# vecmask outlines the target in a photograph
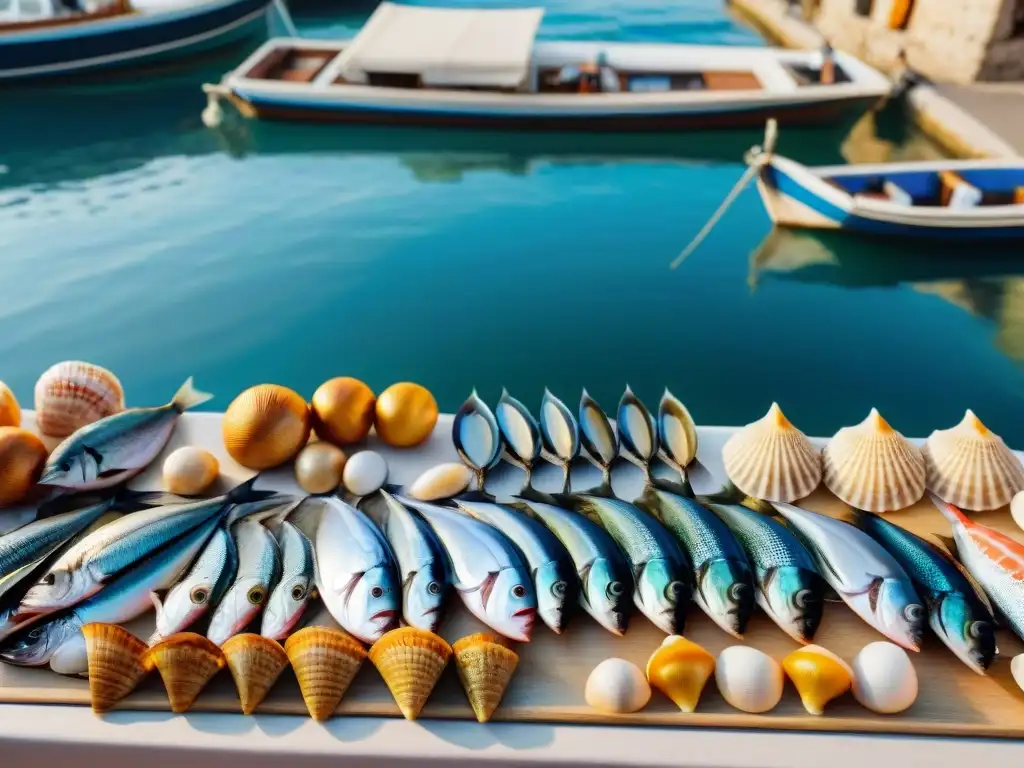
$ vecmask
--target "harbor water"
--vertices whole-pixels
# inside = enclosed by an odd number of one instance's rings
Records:
[[[247,53],[242,49],[186,68],[97,84],[5,92],[0,116],[0,376],[30,408],[34,381],[47,366],[64,359],[83,359],[109,367],[121,378],[131,405],[164,403],[187,376],[217,397],[206,408],[221,409],[244,387],[265,381],[289,385],[308,397],[322,380],[341,374],[362,378],[378,391],[398,380],[416,380],[433,390],[442,409],[453,412],[474,387],[492,403],[504,388],[535,408],[545,387],[572,403],[584,387],[610,411],[627,383],[652,406],[667,385],[703,424],[743,424],[761,416],[775,400],[804,432],[825,435],[864,418],[873,405],[906,435],[954,425],[969,407],[1016,448],[1024,448],[1024,266],[1004,253],[936,244],[897,244],[774,233],[754,187],[747,188],[702,246],[674,271],[668,267],[743,174],[742,153],[760,138],[756,133],[626,137],[514,135],[230,122],[217,132],[203,127],[201,83],[215,80]],[[558,0],[548,3],[543,37],[761,45],[765,42],[713,0]],[[933,157],[937,151],[901,125],[867,119],[852,130],[783,132],[779,150],[809,164]],[[372,4],[295,0],[291,12],[303,35],[352,35],[372,12]]]

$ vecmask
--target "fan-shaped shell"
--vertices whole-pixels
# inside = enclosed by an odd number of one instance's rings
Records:
[[[36,426],[42,434],[54,437],[67,437],[77,430],[124,409],[124,395],[122,385],[114,374],[102,367],[81,361],[66,361],[54,365],[42,374],[35,387]]]
[[[657,422],[659,441],[663,453],[670,463],[680,469],[684,468],[696,458],[698,447],[698,437],[695,423],[685,405],[666,388],[660,402]]]
[[[510,453],[529,468],[540,455],[542,445],[539,426],[536,420],[523,403],[510,395],[507,391],[503,390],[502,395],[496,408],[496,417],[504,443]]]
[[[146,665],[157,669],[165,685],[172,712],[179,714],[187,711],[214,675],[225,666],[226,661],[223,653],[213,642],[201,635],[189,632],[183,632],[171,636],[151,647],[145,657]]]
[[[861,424],[840,429],[827,445],[823,453],[824,481],[829,490],[841,500],[855,508],[881,513],[903,509],[919,501],[925,493],[925,462],[920,450],[886,422],[876,409],[872,409],[868,417]]]
[[[654,459],[659,447],[655,421],[646,407],[627,385],[626,389],[620,401],[617,412],[617,423],[619,439],[627,450],[643,463],[647,464]]]
[[[460,463],[451,462],[438,465],[422,473],[409,487],[409,495],[416,499],[424,501],[432,501],[455,496],[467,489],[473,478],[472,470]]]
[[[27,496],[39,478],[47,458],[47,449],[38,436],[26,430],[15,427],[0,427],[0,506],[17,503]]]
[[[822,478],[822,461],[820,453],[806,436],[787,420],[777,403],[773,403],[765,417],[747,425],[732,435],[723,448],[723,464],[728,477],[739,490],[752,498],[783,502],[793,502],[808,495],[817,488]]]
[[[264,699],[289,663],[287,654],[277,641],[257,634],[243,633],[232,637],[223,644],[222,649],[227,665],[234,680],[239,694],[242,712],[247,715],[252,714]]]
[[[147,647],[144,642],[120,626],[102,623],[90,623],[82,627],[88,661],[89,683],[92,707],[96,713],[105,712],[134,690],[150,668],[145,662]]]
[[[426,703],[452,654],[452,649],[442,638],[428,631],[413,627],[404,627],[390,631],[374,643],[369,652],[369,658],[379,671],[403,714],[408,720],[415,720]]]
[[[304,701],[313,720],[323,721],[330,717],[336,709],[367,655],[365,648],[352,636],[341,630],[318,626],[309,626],[295,633],[286,640],[284,648],[297,678]]]
[[[20,427],[21,423],[21,410],[16,398],[10,388],[2,382],[0,382],[0,427]]]
[[[604,468],[608,468],[617,456],[619,445],[617,436],[611,425],[607,416],[598,403],[584,390],[582,394],[579,412],[579,421],[582,443],[594,461]]]
[[[518,665],[519,656],[493,634],[482,633],[465,637],[454,643],[452,647],[458,675],[478,722],[488,722],[499,705]]]
[[[501,445],[497,420],[485,402],[479,397],[475,389],[459,409],[453,420],[453,441],[457,451],[464,462],[478,472],[482,472],[494,466],[499,460]]]
[[[547,389],[545,389],[540,408],[539,426],[544,449],[556,459],[567,465],[576,459],[580,451],[580,438],[579,429],[575,418],[567,406]]]
[[[186,496],[199,495],[208,489],[217,478],[219,473],[219,463],[214,455],[208,451],[194,446],[183,446],[172,452],[166,459],[163,466],[163,476],[164,488],[168,493]]]
[[[261,384],[242,391],[228,407],[222,419],[222,431],[225,448],[234,460],[243,466],[257,470],[268,469],[282,464],[294,458],[306,443],[310,435],[311,425],[309,410],[305,401],[300,395],[287,387],[271,384]]]
[[[1024,469],[1020,461],[999,436],[990,431],[971,410],[967,410],[962,421],[952,428],[934,431],[926,441],[923,452],[927,469],[927,488],[946,502],[964,509],[978,511],[998,509],[1008,504],[1016,493],[1024,488]]]

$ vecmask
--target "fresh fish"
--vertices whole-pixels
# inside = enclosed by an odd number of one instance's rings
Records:
[[[880,516],[857,510],[855,514],[857,525],[882,544],[906,571],[927,603],[930,625],[935,633],[959,659],[977,673],[984,674],[996,654],[995,631],[993,617],[960,565],[947,553],[937,546]]]
[[[380,493],[366,499],[360,506],[380,528],[388,542],[396,561],[402,584],[402,616],[406,624],[433,632],[437,630],[443,615],[444,604],[450,591],[450,585],[444,551],[429,525],[396,500],[389,491],[381,489]]]
[[[214,586],[210,599],[209,604],[212,609],[216,609],[234,582],[237,575],[239,564],[239,557],[238,550],[234,537],[230,534],[231,524],[230,519],[221,526],[228,535],[223,538],[225,546],[225,557],[224,566]]]
[[[364,642],[372,643],[397,626],[401,607],[400,581],[392,553],[383,534],[365,514],[333,495],[319,498],[325,508],[317,528],[315,541],[317,585],[321,598],[331,615],[344,629]]]
[[[821,574],[849,607],[870,625],[896,643],[910,650],[919,651],[927,613],[906,571],[882,546],[867,534],[849,523],[780,502],[771,502],[775,509],[786,519],[813,555]]]
[[[222,645],[226,640],[244,630],[261,611],[269,593],[279,574],[280,562],[277,544],[272,535],[260,522],[253,520],[242,520],[232,526],[231,532],[238,550],[238,567],[235,579],[215,609],[206,636],[217,646]]]
[[[527,566],[510,541],[494,527],[451,509],[396,496],[399,502],[416,511],[433,529],[447,553],[454,586],[467,608],[480,620],[504,636],[522,642],[529,642],[537,612],[537,599]]]
[[[315,562],[312,544],[304,534],[290,522],[282,521],[277,538],[281,553],[281,578],[271,593],[265,608],[262,621],[261,634],[272,639],[283,640],[299,622],[311,597],[315,573]]]
[[[540,455],[542,444],[539,425],[526,406],[503,389],[501,397],[496,407],[496,418],[505,447],[516,463],[526,471],[525,484],[529,484],[534,465]]]
[[[483,487],[483,475],[499,462],[501,449],[498,425],[494,415],[474,389],[471,394],[455,414],[453,421],[453,442],[461,460],[477,473],[478,487]]]
[[[159,407],[129,409],[102,419],[78,430],[58,445],[50,455],[39,481],[40,485],[53,486],[80,491],[113,487],[140,473],[157,457],[168,441],[179,416],[184,412],[210,400],[214,396],[194,389],[191,376],[177,392],[171,402]]]
[[[562,492],[566,494],[569,490],[571,464],[579,456],[581,445],[579,430],[575,417],[566,405],[545,388],[540,409],[539,428],[544,451],[550,461],[561,466],[563,475]]]

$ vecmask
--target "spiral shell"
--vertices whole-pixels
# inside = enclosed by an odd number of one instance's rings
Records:
[[[217,672],[225,666],[226,660],[221,650],[207,638],[195,633],[183,632],[171,636],[151,647],[145,656],[146,665],[156,668],[163,679],[173,713],[179,714],[187,711],[207,684]]]
[[[95,712],[100,713],[108,710],[132,691],[151,669],[144,661],[147,648],[144,642],[119,626],[105,623],[91,623],[83,626],[81,631],[84,637],[88,662],[88,673],[92,707]]]
[[[54,365],[42,374],[35,386],[36,425],[42,434],[54,437],[66,437],[81,428],[123,410],[125,405],[122,385],[115,375],[102,367],[81,361],[66,361]]]
[[[452,654],[452,649],[442,638],[428,631],[413,627],[403,627],[388,632],[373,644],[369,652],[369,658],[380,673],[404,716],[410,720],[415,720],[426,703]]]
[[[0,427],[0,506],[16,503],[25,498],[31,490],[39,478],[47,458],[47,449],[38,436],[26,430],[15,427]]]
[[[217,478],[219,473],[219,463],[213,454],[203,449],[191,446],[184,446],[175,450],[165,459],[163,467],[163,481],[165,490],[169,493],[177,495],[190,496],[201,494],[209,488]]]
[[[310,625],[287,638],[284,648],[295,673],[305,703],[312,718],[317,721],[324,721],[333,714],[367,655],[365,648],[352,636],[340,630]]]
[[[21,423],[21,409],[11,389],[4,383],[0,381],[0,427],[20,427]]]
[[[344,452],[333,444],[325,442],[313,442],[303,448],[296,458],[294,468],[296,479],[301,488],[309,493],[316,494],[328,493],[337,489],[341,482],[347,458]]]
[[[277,641],[257,634],[243,633],[232,637],[225,642],[222,648],[226,663],[235,682],[239,694],[242,712],[246,715],[252,714],[263,700],[288,665],[288,655]]]
[[[262,470],[278,466],[294,458],[309,439],[311,427],[309,410],[303,398],[291,389],[279,385],[261,384],[242,391],[229,406],[222,419],[222,431],[225,448],[231,457],[241,465],[251,469]]]
[[[458,675],[478,722],[488,722],[499,705],[518,665],[519,657],[495,635],[483,633],[467,636],[454,643],[452,647]]]
[[[320,439],[342,446],[358,442],[365,439],[373,425],[376,401],[373,391],[362,381],[349,377],[336,377],[325,382],[315,391],[310,403],[313,429]]]

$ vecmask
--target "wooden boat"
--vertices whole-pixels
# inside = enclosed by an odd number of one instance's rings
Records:
[[[126,66],[146,66],[174,58],[218,48],[266,29],[265,12],[270,0],[113,0],[83,9],[77,0],[0,0],[0,84],[72,76]]]
[[[215,85],[204,86],[213,101],[226,96],[249,117],[509,129],[644,131],[761,126],[772,115],[785,125],[830,123],[861,114],[889,93],[889,80],[866,64],[842,53],[699,45],[548,41],[534,40],[544,12],[540,9],[461,9],[415,7],[383,2],[352,41],[282,38],[269,41]]]

